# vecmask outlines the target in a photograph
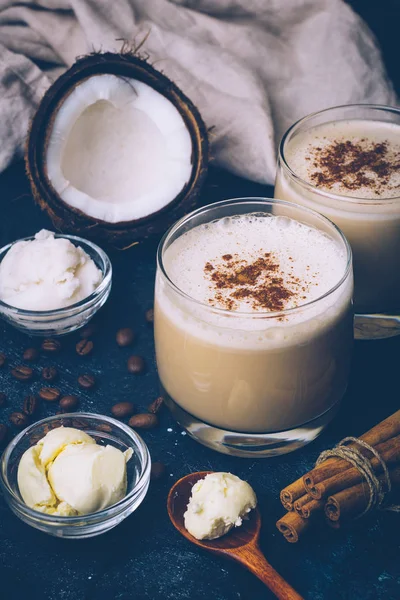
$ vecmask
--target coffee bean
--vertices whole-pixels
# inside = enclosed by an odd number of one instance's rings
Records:
[[[6,355],[4,353],[0,352],[0,368],[4,366],[7,360]]]
[[[145,318],[147,323],[153,323],[154,319],[154,310],[155,309],[151,308],[147,310],[145,314]]]
[[[127,367],[129,372],[135,374],[141,374],[145,371],[146,367],[146,365],[144,359],[140,356],[134,355],[130,357],[129,358],[127,362]]]
[[[12,424],[16,427],[22,429],[26,427],[29,423],[29,416],[22,412],[14,412],[10,414],[9,419]]]
[[[59,400],[61,393],[59,389],[51,387],[44,387],[40,389],[38,393],[40,397],[44,400],[49,402],[53,402]]]
[[[21,365],[14,367],[11,371],[11,375],[16,379],[20,381],[29,381],[32,379],[33,375],[33,370],[29,367],[22,365]]]
[[[134,414],[135,409],[133,403],[126,401],[128,402],[121,402],[116,404],[111,408],[111,412],[115,417],[120,419],[128,417]]]
[[[4,424],[1,423],[0,426],[0,446],[4,444],[7,438],[8,434],[8,427]]]
[[[7,401],[7,397],[5,393],[1,392],[0,393],[0,407],[1,407],[5,406]]]
[[[150,476],[152,480],[158,480],[162,478],[164,476],[166,469],[165,465],[161,462],[154,462],[153,464],[152,462]]]
[[[83,356],[89,355],[92,352],[93,348],[93,342],[90,340],[86,339],[82,339],[81,341],[76,344],[76,351],[78,355]]]
[[[89,423],[81,419],[74,418],[71,423],[72,425],[72,427],[83,430],[88,429],[89,429],[90,426]]]
[[[60,423],[57,419],[57,421],[54,421],[43,426],[43,434],[41,437],[41,438],[48,433],[54,429],[60,427]]]
[[[67,412],[72,411],[76,409],[79,403],[79,398],[73,395],[68,395],[63,397],[62,397],[59,403],[60,409],[61,407],[62,412]]]
[[[92,389],[95,386],[96,382],[95,377],[91,374],[83,374],[78,377],[78,383],[81,388],[88,390]]]
[[[23,355],[23,359],[26,361],[33,362],[37,361],[39,357],[39,352],[37,348],[28,348],[24,351]]]
[[[87,325],[87,326],[80,330],[79,334],[82,339],[86,339],[90,338],[95,334],[96,334],[98,330],[98,326],[94,323],[91,323]]]
[[[95,428],[97,431],[111,433],[112,431],[112,426],[105,423],[99,423]]]
[[[160,396],[154,400],[148,407],[148,412],[154,414],[158,413],[159,411],[162,407],[164,403],[164,397]]]
[[[140,429],[152,429],[158,425],[158,419],[155,414],[151,414],[145,413],[147,414],[138,414],[131,417],[128,423],[130,427]]]
[[[23,412],[28,415],[30,416],[34,415],[37,411],[39,406],[39,402],[37,397],[34,395],[29,395],[25,397],[23,404]]]
[[[129,328],[122,328],[117,331],[116,338],[117,344],[121,347],[125,347],[129,346],[133,343],[135,335],[134,334],[133,330]]]
[[[61,344],[58,339],[53,339],[49,338],[51,339],[46,339],[42,341],[41,347],[44,352],[49,353],[58,353],[61,349]]]
[[[42,378],[46,381],[51,382],[55,381],[58,377],[58,371],[55,367],[51,366],[52,367],[44,367],[42,370],[41,374]]]

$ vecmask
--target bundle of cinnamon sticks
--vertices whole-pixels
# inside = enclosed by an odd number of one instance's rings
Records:
[[[324,522],[331,527],[339,528],[353,519],[362,515],[368,506],[370,498],[370,488],[358,469],[344,459],[338,458],[328,458],[302,477],[282,490],[280,496],[283,507],[288,511],[276,524],[278,529],[288,542],[295,543],[313,524],[317,525]],[[359,438],[375,449],[388,468],[394,497],[400,494],[400,409]],[[372,455],[369,450],[351,442],[347,447],[356,447],[362,454],[370,459],[370,463],[379,481],[384,481],[382,462]]]

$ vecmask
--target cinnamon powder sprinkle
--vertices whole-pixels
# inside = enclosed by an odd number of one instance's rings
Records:
[[[296,304],[296,300],[305,298],[304,293],[307,289],[305,282],[290,274],[285,279],[277,260],[272,253],[264,253],[250,262],[225,253],[221,258],[205,264],[204,273],[210,281],[210,289],[215,289],[214,297],[209,299],[209,305],[217,305],[228,310],[235,310],[238,306],[238,301],[248,301],[254,310],[280,311],[284,310],[289,300]]]
[[[387,142],[370,142],[364,138],[356,143],[350,140],[342,141],[334,141],[323,148],[319,147],[310,149],[310,156],[313,168],[309,173],[311,182],[318,186],[330,189],[336,184],[340,184],[344,188],[350,190],[358,190],[362,188],[367,188],[378,194],[398,186],[390,186],[390,182],[393,175],[400,172],[400,152],[394,152],[389,150]]]

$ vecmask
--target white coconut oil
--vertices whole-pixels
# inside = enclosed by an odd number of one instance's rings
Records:
[[[33,240],[21,241],[14,244],[7,253],[0,264],[0,300],[16,308],[35,311],[44,311],[60,309],[76,303],[88,297],[97,287],[102,279],[102,274],[88,254],[80,247],[75,245],[65,238],[56,238],[54,233],[46,230],[41,230]]]

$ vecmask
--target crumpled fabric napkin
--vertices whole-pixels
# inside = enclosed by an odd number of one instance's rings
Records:
[[[14,2],[0,0],[0,171],[16,157],[21,157],[29,122],[42,95],[53,80],[80,55],[101,50],[120,51],[123,39],[136,47],[146,38],[140,50],[149,56],[150,62],[175,82],[198,107],[208,127],[213,127],[212,152],[216,164],[240,175],[262,183],[273,183],[277,145],[282,134],[294,121],[311,112],[334,105],[362,102],[396,104],[396,96],[384,70],[380,53],[372,34],[363,21],[341,0],[35,0]]]

